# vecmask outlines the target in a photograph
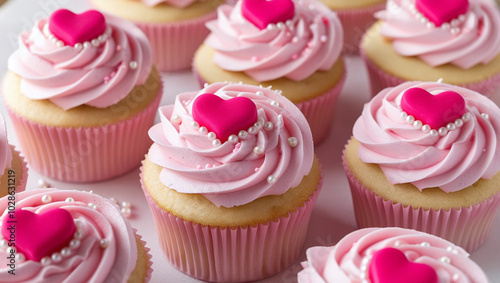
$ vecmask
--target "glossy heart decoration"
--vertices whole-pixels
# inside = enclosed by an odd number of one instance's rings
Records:
[[[288,20],[293,19],[295,13],[295,9],[294,4],[292,0],[243,0],[241,7],[242,14],[246,19],[252,23],[261,30],[266,28],[270,24],[275,24],[281,22],[285,22]]]
[[[369,276],[372,283],[438,283],[439,281],[435,270],[429,266],[425,264],[410,262],[400,250],[393,248],[384,248],[374,253],[369,266]]]
[[[445,126],[449,123],[453,122],[457,119],[461,118],[466,111],[465,99],[458,93],[451,91],[447,91],[434,95],[421,88],[410,88],[404,92],[401,101],[401,107],[408,115],[412,115],[416,120],[420,120],[424,125],[427,124],[433,129],[438,129]]]
[[[78,15],[66,9],[61,9],[54,12],[49,19],[49,29],[52,34],[67,45],[73,46],[77,43],[83,43],[94,39],[103,34],[106,28],[106,22],[104,16],[99,12],[95,10],[90,10]]]
[[[39,214],[36,214],[27,210],[15,209],[13,214],[8,214],[3,218],[1,231],[4,239],[11,239],[11,232],[15,233],[15,243],[17,251],[25,255],[27,260],[32,260],[39,261],[46,256],[50,256],[55,252],[60,252],[62,248],[67,247],[73,236],[76,230],[73,218],[68,211],[60,208],[53,208]]]
[[[469,7],[469,0],[417,0],[415,4],[418,11],[421,13],[429,20],[439,27],[444,23],[449,22],[467,11]]]
[[[197,97],[193,103],[192,114],[195,121],[207,128],[209,132],[214,132],[223,143],[232,134],[237,134],[242,130],[248,130],[257,120],[257,109],[255,103],[247,97],[237,97],[225,100],[211,93],[206,93]]]

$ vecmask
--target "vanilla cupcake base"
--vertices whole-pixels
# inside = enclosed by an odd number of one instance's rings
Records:
[[[127,97],[118,103],[107,108],[100,109],[84,105],[65,111],[47,100],[36,101],[26,98],[20,91],[20,77],[8,71],[4,80],[3,95],[6,107],[17,134],[20,146],[31,168],[51,178],[69,182],[91,182],[103,180],[118,176],[138,167],[151,142],[147,135],[147,131],[154,121],[154,117],[162,96],[162,86],[160,78],[156,71],[153,71],[144,85],[136,86]]]
[[[229,282],[241,282],[258,280],[278,273],[293,263],[302,250],[312,209],[322,187],[319,162],[316,160],[309,175],[305,176],[300,185],[279,196],[267,196],[242,206],[230,208],[217,207],[200,195],[181,194],[164,186],[159,180],[161,168],[146,159],[142,164],[141,183],[153,216],[160,244],[167,258],[176,268],[193,277],[206,281]]]
[[[390,40],[384,38],[380,33],[381,22],[378,22],[368,29],[364,36],[360,46],[360,53],[367,67],[371,85],[372,95],[375,95],[383,89],[387,87],[392,87],[407,81],[437,81],[441,79],[446,83],[460,86],[471,89],[489,97],[500,87],[500,54],[487,64],[479,64],[474,66],[469,69],[463,69],[457,66],[450,64],[445,64],[440,66],[432,67],[417,57],[413,56],[409,57],[399,55],[394,49]]]
[[[378,165],[365,163],[360,160],[357,155],[359,143],[355,139],[351,139],[347,145],[343,155],[343,164],[351,190],[356,220],[359,228],[374,227],[398,227],[414,229],[432,234],[453,242],[470,252],[476,249],[485,241],[491,230],[496,214],[500,205],[500,172],[491,179],[481,179],[473,185],[457,192],[447,193],[437,188],[429,188],[421,192],[411,184],[390,185]]]
[[[339,58],[329,71],[318,71],[305,79],[300,81],[295,81],[285,78],[281,78],[270,81],[262,82],[258,82],[249,77],[243,72],[233,72],[222,69],[213,61],[215,50],[203,44],[196,53],[193,65],[193,71],[201,87],[206,83],[210,84],[223,81],[255,85],[261,85],[264,87],[271,87],[276,90],[281,90],[284,96],[295,104],[302,112],[306,118],[311,128],[315,145],[317,145],[327,137],[330,131],[338,98],[345,82],[346,72],[343,59]]]

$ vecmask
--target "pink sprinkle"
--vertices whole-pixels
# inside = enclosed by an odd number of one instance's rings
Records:
[[[322,17],[322,20],[325,25],[329,25],[329,21],[326,17]]]

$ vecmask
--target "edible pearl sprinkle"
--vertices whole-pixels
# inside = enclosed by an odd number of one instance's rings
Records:
[[[57,263],[61,261],[62,259],[62,258],[61,254],[57,253],[54,253],[54,255],[53,253],[51,257],[52,261],[53,261]]]
[[[128,218],[129,217],[131,216],[131,209],[129,208],[121,208],[121,211],[124,216]]]
[[[275,176],[271,175],[270,174],[267,178],[267,182],[271,184],[275,183],[277,179],[276,178]]]
[[[422,242],[420,245],[424,247],[430,247],[430,243],[426,242]]]
[[[69,197],[64,200],[67,202],[74,202],[74,199],[70,197]]]
[[[50,203],[52,200],[52,198],[48,195],[43,195],[41,201],[42,199],[42,202],[46,204],[46,203]]]
[[[212,141],[212,146],[216,147],[221,145],[221,141],[218,139],[216,139]]]
[[[74,234],[74,238],[77,239],[81,239],[83,236],[83,232],[81,230],[77,230]]]
[[[46,188],[51,187],[51,185],[43,179],[39,179],[38,182],[37,187],[40,188]]]
[[[25,261],[26,258],[25,258],[24,254],[21,253],[17,253],[15,256],[16,261],[20,263]]]
[[[208,131],[206,127],[203,126],[199,128],[199,132],[202,134],[207,134],[208,132]]]
[[[425,133],[429,133],[433,136],[445,136],[448,132],[456,130],[458,128],[462,127],[464,122],[470,120],[470,113],[465,113],[462,118],[457,119],[453,122],[447,124],[446,127],[442,127],[438,129],[433,129],[427,124],[423,125],[422,121],[415,119],[412,115],[408,115],[406,112],[402,111],[400,114],[400,118],[405,120],[406,123],[413,126],[416,129],[421,129]]]
[[[216,138],[216,134],[213,132],[209,132],[207,135],[208,139],[211,141],[215,140]]]
[[[418,120],[413,123],[413,127],[417,129],[421,129],[423,125],[424,124],[420,121]]]
[[[272,130],[274,126],[272,122],[269,121],[264,124],[264,128],[266,131],[270,131]]]
[[[61,251],[61,255],[64,257],[67,257],[71,255],[71,249],[67,247],[65,249],[64,247]]]
[[[271,104],[273,106],[278,107],[281,105],[276,101],[272,101]]]
[[[198,122],[194,121],[191,122],[191,127],[195,128],[193,129],[198,129],[199,127],[199,126]]]
[[[102,239],[100,242],[100,247],[103,248],[107,248],[109,246],[109,242],[105,239]]]
[[[264,153],[263,149],[257,146],[255,148],[254,146],[253,152],[257,155],[262,155]]]
[[[257,90],[256,95],[263,96],[263,92],[262,91],[258,91]]]
[[[72,239],[70,242],[70,248],[73,249],[77,249],[80,245],[80,241],[77,239]]]
[[[173,115],[171,119],[172,124],[173,123],[177,123],[176,124],[180,123],[181,119],[180,116],[176,115]]]
[[[291,147],[296,147],[298,143],[298,142],[297,138],[293,137],[289,137],[287,140],[288,145]]]
[[[439,135],[441,136],[445,136],[448,132],[447,128],[443,127],[441,127],[438,131]]]
[[[451,262],[450,258],[446,257],[441,257],[440,260],[441,262],[449,264]]]
[[[121,203],[121,206],[124,208],[131,208],[131,206],[132,206],[130,202],[127,202],[125,201]]]
[[[248,136],[248,133],[245,131],[243,130],[238,133],[238,137],[243,140],[244,139]]]
[[[238,142],[238,136],[237,136],[233,134],[234,135],[230,135],[228,138],[228,141],[234,144]]]
[[[51,263],[51,259],[48,257],[43,257],[41,260],[41,264],[45,266],[48,265],[52,264]]]
[[[254,135],[258,133],[258,128],[254,126],[253,126],[248,129],[248,133]]]
[[[93,209],[97,209],[97,206],[93,203],[88,203],[88,207],[92,208]]]
[[[481,116],[487,120],[489,120],[489,115],[485,113],[481,113]]]
[[[438,131],[434,129],[433,128],[430,132],[430,135],[433,136],[438,136]]]
[[[130,61],[129,66],[129,68],[133,70],[137,68],[138,67],[138,63],[135,61]]]

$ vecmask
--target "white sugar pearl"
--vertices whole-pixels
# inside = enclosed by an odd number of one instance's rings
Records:
[[[83,236],[83,232],[81,230],[77,230],[74,234],[74,238],[77,239],[81,239]]]
[[[194,121],[191,122],[191,127],[195,129],[198,129],[199,127],[199,126],[198,122]]]
[[[71,249],[68,247],[66,247],[61,250],[61,254],[63,257],[67,257],[71,255]]]
[[[463,120],[461,119],[456,119],[454,122],[455,126],[459,128],[463,126]]]
[[[431,131],[431,127],[427,124],[426,124],[422,126],[422,131],[425,133],[427,133]]]
[[[417,129],[421,129],[423,125],[423,124],[420,120],[416,120],[413,124],[413,127]]]
[[[37,183],[37,187],[40,188],[46,188],[51,187],[51,185],[43,179],[39,179]]]
[[[208,131],[206,127],[203,126],[199,128],[199,132],[202,134],[207,134],[208,132]]]
[[[137,68],[138,67],[138,63],[135,61],[130,61],[129,66],[129,68],[133,70]]]
[[[70,197],[69,197],[65,199],[65,202],[74,202],[74,199]]]
[[[262,155],[264,153],[263,149],[257,146],[255,148],[254,146],[253,152],[257,155]]]
[[[445,136],[448,132],[447,128],[446,127],[442,127],[438,130],[438,134],[441,136]]]
[[[450,28],[450,24],[448,23],[443,23],[441,26],[442,29],[445,30],[449,30]]]
[[[291,147],[296,147],[298,143],[298,141],[296,137],[289,137],[287,140],[288,145]]]
[[[254,135],[258,133],[258,128],[254,126],[253,126],[248,129],[248,133]]]
[[[176,115],[173,115],[171,118],[171,122],[177,124],[179,124],[181,120],[180,116]]]
[[[17,262],[21,263],[25,261],[26,259],[24,255],[25,254],[19,253],[18,252],[15,256],[16,262]]]
[[[83,43],[83,47],[85,48],[89,48],[91,45],[91,43],[87,41]]]
[[[261,96],[265,95],[264,94],[262,91],[258,91],[257,90],[256,95]]]
[[[3,240],[0,240],[0,247],[2,248],[6,248],[8,247],[8,243],[5,239],[1,239]]]
[[[441,257],[440,260],[441,262],[449,264],[450,262],[451,264],[451,262],[450,258],[446,257]]]
[[[452,35],[455,35],[460,33],[460,29],[458,28],[452,28],[450,31]]]
[[[271,23],[267,25],[267,29],[269,30],[273,30],[277,27],[273,24]]]
[[[487,120],[489,120],[489,115],[486,113],[481,113],[481,116]]]
[[[270,174],[267,178],[267,182],[271,184],[275,183],[277,179],[276,178],[275,176],[271,175]]]
[[[92,208],[93,209],[97,209],[97,205],[93,203],[88,203],[88,207]]]
[[[124,216],[128,218],[129,217],[131,216],[131,208],[122,208],[121,211]]]
[[[121,204],[122,207],[127,208],[131,208],[131,203],[129,202],[123,201]]]
[[[62,259],[62,257],[60,253],[53,253],[51,257],[52,261],[56,263],[60,262]]]
[[[272,106],[279,107],[280,106],[278,102],[276,101],[272,101],[271,104]]]
[[[435,137],[439,135],[438,131],[434,129],[433,129],[429,131],[430,135]]]
[[[44,266],[50,265],[51,263],[51,259],[48,257],[43,257],[41,260],[41,264]]]
[[[466,113],[464,114],[463,114],[462,118],[463,122],[466,122],[470,120],[471,116],[471,115],[470,113]]]
[[[217,147],[221,145],[221,141],[218,139],[216,139],[212,141],[212,145],[213,147]]]
[[[232,136],[231,134],[228,138],[228,141],[234,144],[236,144],[238,141],[239,140],[237,135],[232,134]]]
[[[285,29],[285,24],[282,22],[278,22],[280,23],[276,23],[278,24],[276,25],[278,29],[282,30]]]
[[[446,127],[448,131],[452,131],[456,130],[456,127],[454,123],[448,123]]]
[[[420,245],[424,247],[430,247],[430,243],[426,242],[422,242]]]
[[[402,119],[406,119],[408,116],[409,115],[405,112],[401,112],[400,115],[400,116]]]
[[[77,249],[80,245],[81,244],[79,240],[77,239],[73,239],[70,241],[70,245],[69,245],[71,249]]]
[[[95,47],[99,46],[100,45],[100,41],[97,39],[92,39],[91,42],[91,44]]]
[[[13,247],[9,247],[6,249],[6,253],[9,254],[17,252],[15,251],[17,250]]]
[[[238,133],[238,137],[243,140],[244,139],[248,136],[248,135],[247,131],[243,130],[242,130]]]
[[[411,125],[415,122],[415,118],[411,115],[408,115],[405,120],[407,124]]]
[[[100,247],[102,248],[106,248],[110,245],[109,244],[108,240],[104,239],[101,239],[100,242]]]
[[[208,139],[211,141],[215,140],[216,138],[216,134],[213,132],[209,132],[207,135]]]
[[[65,45],[63,41],[59,40],[56,42],[56,46],[61,47],[63,47]]]
[[[272,122],[269,121],[264,124],[264,128],[266,131],[270,131],[272,130],[274,126]]]
[[[77,43],[74,45],[74,49],[78,50],[78,51],[82,49],[83,49],[83,47],[82,43]]]
[[[46,204],[46,203],[50,203],[52,200],[52,198],[48,195],[43,195],[41,201],[42,199],[42,202]]]

